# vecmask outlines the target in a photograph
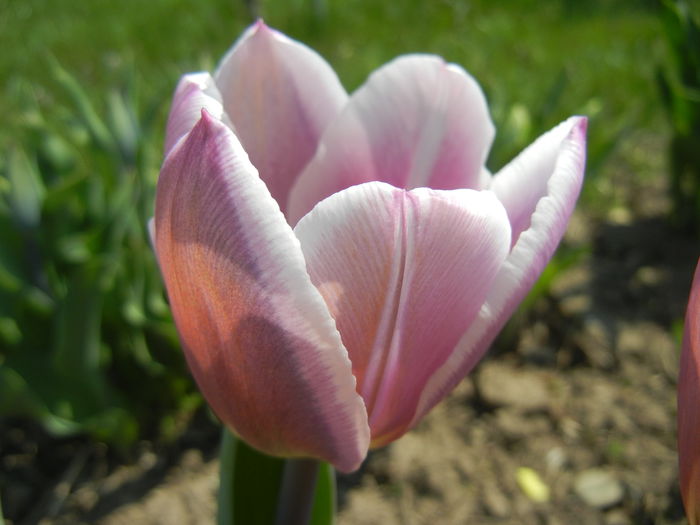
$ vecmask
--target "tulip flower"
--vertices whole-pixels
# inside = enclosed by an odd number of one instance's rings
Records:
[[[494,133],[485,98],[476,81],[461,68],[430,55],[403,55],[379,69],[349,98],[330,66],[317,53],[258,22],[249,28],[224,58],[213,76],[203,72],[184,76],[176,90],[167,128],[165,159],[158,183],[153,240],[187,362],[206,400],[226,425],[255,448],[274,456],[319,458],[346,472],[358,469],[369,448],[388,444],[416,425],[473,368],[542,271],[562,237],[580,190],[584,170],[586,118],[572,117],[542,136],[494,176],[484,166]]]
[[[680,482],[681,494],[690,525],[700,524],[700,362],[700,262],[696,269],[686,313],[682,352],[681,356],[678,389],[678,441]]]

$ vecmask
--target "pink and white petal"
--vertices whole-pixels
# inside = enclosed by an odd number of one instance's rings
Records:
[[[687,309],[678,383],[678,442],[680,489],[689,523],[693,525],[700,523],[700,358],[700,260],[694,278]]]
[[[577,116],[568,119],[540,137],[493,177],[491,187],[506,208],[513,230],[512,244],[515,245],[521,233],[529,228],[531,219],[538,203],[548,193],[548,185],[557,162],[564,150],[569,149],[579,152],[582,166],[585,159],[585,134],[586,118]],[[580,180],[570,179],[571,185],[581,184]],[[573,195],[574,201],[578,194],[576,191]]]
[[[266,26],[261,20],[248,29],[223,59],[215,75],[216,83],[223,97],[224,108],[235,126],[237,135],[273,196],[284,212],[291,186],[314,153],[321,135],[328,124],[339,112],[347,100],[347,95],[335,73],[325,60],[313,50]]]
[[[418,410],[414,419],[414,424],[421,418],[465,377],[483,356],[498,333],[531,288],[552,256],[564,233],[581,188],[585,166],[585,148],[586,118],[578,117],[567,121],[572,123],[564,140],[559,143],[559,148],[546,183],[546,192],[537,202],[527,229],[521,233],[494,281],[493,285],[475,321],[460,341],[454,353],[433,376],[422,394]],[[542,147],[548,144],[548,140],[536,142],[532,147]],[[541,175],[522,171],[524,177],[537,177]],[[528,156],[538,157],[535,152],[526,152]]]
[[[208,113],[217,119],[227,121],[224,112],[220,94],[210,74],[205,72],[184,75],[180,80],[176,89],[167,122],[165,142],[165,157],[170,152],[177,142],[191,130],[200,119],[202,109],[206,109]]]
[[[477,314],[508,252],[510,229],[505,210],[492,193],[469,190],[440,191],[424,188],[408,191],[380,182],[373,182],[349,188],[322,201],[297,224],[295,232],[301,243],[311,278],[326,300],[350,355],[358,386],[368,410],[372,435],[372,446],[380,446],[394,440],[410,429],[420,395],[433,372],[441,367]]]
[[[494,129],[483,92],[474,79],[458,66],[446,63],[439,57],[424,55],[409,55],[398,58],[377,70],[352,96],[345,109],[324,134],[318,151],[292,190],[288,214],[293,224],[319,201],[336,192],[359,183],[378,180],[403,188],[430,187],[436,189],[483,188],[482,168],[494,135]]]
[[[299,243],[231,129],[204,112],[201,119],[185,140],[179,143],[164,162],[157,188],[155,227],[157,255],[179,333],[190,368],[207,401],[222,420],[251,445],[271,455],[316,457],[330,462],[345,473],[358,468],[366,454],[369,438],[366,410],[356,391],[349,358],[323,299],[310,280]]]

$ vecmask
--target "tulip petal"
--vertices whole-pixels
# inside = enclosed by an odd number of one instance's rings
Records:
[[[224,113],[221,97],[212,77],[205,72],[184,75],[180,80],[175,92],[167,123],[165,143],[165,157],[169,153],[178,141],[189,132],[200,119],[202,109],[206,109],[208,113],[218,119],[228,123],[228,120]]]
[[[482,168],[493,138],[494,130],[483,93],[474,79],[458,66],[445,63],[441,58],[427,55],[408,55],[394,60],[373,73],[365,84],[356,91],[341,114],[328,128],[314,157],[291,192],[288,217],[293,224],[323,198],[343,189],[364,182],[379,180],[403,188],[430,187],[435,189],[482,188],[488,183],[488,175]]]
[[[700,261],[696,269],[686,314],[683,347],[681,356],[678,389],[678,441],[680,484],[681,493],[689,523],[693,525],[700,523],[700,387]]]
[[[541,195],[530,206],[531,219],[527,221],[512,221],[521,210],[510,197],[516,194],[515,190],[509,195],[495,184],[505,205],[514,228],[518,227],[527,222],[529,227],[518,235],[512,234],[516,241],[499,273],[477,318],[460,342],[456,350],[442,367],[432,378],[423,393],[415,421],[422,417],[463,379],[483,356],[497,334],[533,285],[550,259],[563,235],[581,188],[585,165],[585,139],[587,120],[583,117],[573,117],[567,121],[564,128],[559,126],[539,139],[518,156],[504,171],[494,177],[519,178],[517,187],[526,193],[529,180],[546,180]],[[542,158],[552,159],[551,163],[541,162]],[[553,140],[561,136],[564,129],[563,139]]]
[[[540,137],[493,177],[491,188],[506,208],[511,222],[513,235],[512,244],[515,245],[521,233],[529,228],[536,207],[541,198],[545,195],[555,166],[563,148],[567,148],[566,141],[571,140],[572,130],[578,126],[584,126],[583,133],[576,135],[585,140],[585,117],[571,117]],[[568,179],[570,183],[580,185],[581,180]],[[569,195],[574,202],[578,195],[578,191]],[[579,144],[574,143],[571,147],[580,148]],[[566,207],[572,206],[573,203],[566,203]],[[585,157],[581,157],[582,164]]]
[[[357,469],[366,454],[369,438],[366,411],[356,389],[349,358],[322,297],[310,281],[298,241],[231,130],[203,111],[199,124],[172,151],[164,163],[157,189],[155,228],[157,254],[181,340],[190,367],[207,401],[222,420],[251,445],[269,454],[285,456],[314,456],[333,463],[341,471]]]
[[[369,413],[373,447],[386,444],[409,430],[422,389],[434,371],[442,366],[478,312],[509,250],[510,229],[505,210],[492,193],[469,190],[440,191],[423,188],[407,191],[379,182],[370,182],[335,194],[321,202],[297,224],[295,232],[301,243],[311,278],[326,300],[350,355],[354,374]]]
[[[235,126],[237,135],[273,196],[284,212],[290,188],[315,151],[320,137],[329,122],[335,117],[347,100],[347,95],[335,73],[325,60],[311,49],[267,27],[260,21],[250,27],[223,59],[215,76],[217,85],[223,96],[224,108]]]

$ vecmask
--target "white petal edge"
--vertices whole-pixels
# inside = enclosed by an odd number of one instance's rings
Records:
[[[221,96],[210,74],[206,72],[185,74],[180,80],[175,91],[167,123],[164,152],[166,157],[180,139],[186,136],[200,119],[202,109],[206,109],[210,115],[230,125],[223,108]]]
[[[494,192],[506,208],[512,228],[512,246],[516,243],[521,233],[529,228],[531,219],[538,203],[549,191],[548,185],[558,159],[562,145],[570,134],[579,117],[571,117],[539,137],[496,174],[492,178],[490,189]]]

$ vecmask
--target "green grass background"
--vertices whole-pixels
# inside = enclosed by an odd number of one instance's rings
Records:
[[[501,0],[366,1],[354,0],[317,2],[325,7],[318,13],[312,0],[293,0],[285,2],[262,2],[261,13],[268,24],[317,49],[332,64],[349,90],[356,88],[374,68],[400,54],[414,52],[436,53],[463,66],[481,82],[493,104],[509,107],[518,102],[527,108],[538,106],[559,75],[566,74],[568,81],[559,109],[547,125],[570,114],[593,110],[604,111],[607,121],[640,116],[642,125],[652,122],[658,107],[654,70],[664,51],[656,3],[631,0],[556,1]],[[162,98],[165,105],[180,74],[191,70],[211,69],[251,19],[241,0],[155,0],[149,1],[1,0],[0,11],[0,76],[5,82],[0,108],[6,116],[13,114],[12,83],[19,78],[31,83],[49,103],[58,96],[47,72],[47,56],[52,55],[86,87],[96,100],[122,77],[125,69],[134,69],[145,96]]]

